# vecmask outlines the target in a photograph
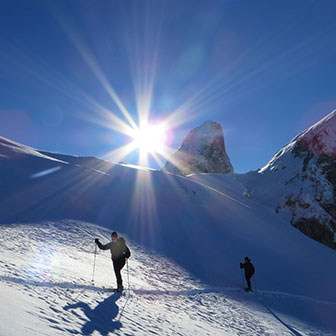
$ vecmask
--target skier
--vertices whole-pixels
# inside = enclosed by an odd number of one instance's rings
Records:
[[[240,263],[240,268],[243,269],[244,267],[246,281],[248,286],[246,289],[246,291],[252,291],[251,284],[250,280],[254,273],[255,273],[255,269],[251,261],[248,257],[245,257],[245,263]]]
[[[125,238],[119,237],[117,232],[112,232],[111,237],[111,242],[104,245],[100,242],[98,238],[95,239],[95,242],[101,250],[106,250],[110,249],[114,270],[116,276],[117,282],[117,291],[122,293],[123,287],[121,273],[121,269],[125,266],[126,261],[131,255],[130,251],[125,242]]]

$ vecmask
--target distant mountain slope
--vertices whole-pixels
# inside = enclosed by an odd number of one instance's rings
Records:
[[[336,231],[336,110],[296,137],[287,145],[278,152],[266,166],[257,172],[253,172],[240,176],[240,180],[245,184],[251,195],[265,204],[272,206],[276,212],[289,219],[291,224],[310,237],[332,248],[336,249],[336,241],[335,237]]]
[[[83,167],[97,170],[103,172],[107,172],[114,168],[115,164],[112,163],[95,157],[89,156],[91,157],[84,157],[54,153],[43,151],[37,151],[40,153],[49,157],[51,157],[55,159],[64,161],[73,165],[75,165]]]
[[[52,160],[58,160],[51,157],[46,154],[43,154],[36,150],[32,148],[18,143],[0,136],[0,157],[2,158],[13,159],[24,158],[30,156],[34,156],[40,158]]]
[[[336,272],[329,267],[336,261],[334,252],[303,235],[285,222],[270,209],[252,199],[246,198],[246,191],[234,174],[217,176],[225,178],[218,187],[213,184],[157,171],[140,170],[116,165],[106,174],[96,170],[44,158],[31,162],[31,155],[28,150],[24,157],[31,164],[25,169],[25,161],[21,161],[20,170],[7,171],[5,184],[0,187],[0,223],[6,223],[34,221],[59,220],[66,218],[86,220],[125,233],[133,240],[146,248],[163,254],[187,270],[197,278],[214,285],[239,287],[241,281],[239,263],[246,254],[256,263],[259,288],[336,301],[336,293],[330,291],[331,286],[336,280]],[[12,159],[0,158],[1,175],[7,164],[13,165]],[[42,170],[46,168],[45,160],[49,166],[47,173]]]

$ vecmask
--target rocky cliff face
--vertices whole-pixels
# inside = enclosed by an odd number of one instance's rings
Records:
[[[248,187],[255,196],[275,208],[275,211],[281,215],[288,216],[293,226],[312,238],[336,250],[336,110],[296,137],[286,146],[279,151],[265,167],[260,170],[254,178],[254,183],[249,177]]]
[[[220,124],[211,121],[207,121],[190,132],[187,136],[178,150],[168,160],[163,170],[174,173],[174,174],[187,175],[194,173],[220,173],[225,174],[233,172],[233,168],[225,149],[224,138],[222,128]]]

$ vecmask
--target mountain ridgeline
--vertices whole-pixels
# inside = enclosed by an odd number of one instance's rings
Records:
[[[0,137],[0,174],[4,177],[0,181],[0,223],[65,218],[72,218],[100,223],[105,223],[116,216],[125,217],[125,209],[135,208],[133,222],[153,220],[150,213],[144,216],[143,209],[148,208],[148,204],[155,205],[164,213],[171,211],[165,196],[167,190],[176,195],[183,190],[190,205],[203,215],[204,222],[208,222],[208,215],[198,202],[199,188],[204,192],[209,186],[214,193],[214,198],[231,188],[232,192],[244,195],[246,202],[257,202],[271,209],[276,214],[309,237],[336,250],[336,110],[324,118],[297,136],[278,152],[262,169],[244,174],[234,174],[232,165],[226,152],[223,133],[221,125],[211,121],[207,121],[189,133],[179,149],[167,162],[161,172],[144,169],[134,169],[125,165],[114,164],[92,157],[78,157],[37,150]],[[165,194],[156,191],[155,182],[164,185]],[[181,221],[185,216],[183,208],[174,220]],[[207,182],[196,186],[193,182],[202,177]],[[147,180],[155,184],[152,191],[148,189]],[[139,197],[137,204],[135,197],[142,192],[146,197]],[[190,188],[185,188],[184,183],[190,184]],[[180,175],[190,177],[181,179]],[[216,222],[223,220],[217,217]]]
[[[288,218],[292,225],[310,237],[336,250],[336,131],[336,110],[297,136],[287,145],[279,151],[267,165],[258,172],[259,178],[254,180],[254,186],[250,185],[251,191],[260,196],[263,201],[271,203],[276,212]],[[272,183],[272,195],[263,196],[262,189],[265,185],[265,180],[267,184]]]
[[[109,240],[110,231],[118,231],[126,238],[132,250],[130,265],[132,296],[136,295],[137,300],[124,300],[127,305],[127,320],[122,320],[124,333],[132,334],[140,326],[142,332],[153,327],[154,310],[168,303],[164,311],[172,315],[171,324],[159,322],[162,326],[173,325],[168,334],[175,334],[176,316],[182,316],[181,325],[193,326],[193,322],[199,322],[201,309],[207,308],[204,316],[209,316],[209,331],[191,332],[178,328],[180,334],[219,334],[238,332],[249,334],[288,334],[282,323],[276,325],[273,310],[291,318],[289,324],[301,331],[306,320],[305,335],[335,335],[336,270],[329,266],[335,263],[335,251],[311,239],[307,235],[333,248],[334,175],[333,126],[334,114],[319,124],[295,138],[285,147],[261,170],[245,174],[223,173],[231,170],[226,167],[217,167],[222,173],[200,173],[184,176],[123,164],[115,164],[91,157],[78,157],[37,150],[0,137],[0,216],[2,261],[0,268],[4,287],[1,298],[8,309],[0,311],[1,327],[11,328],[18,321],[9,318],[12,312],[31,312],[31,306],[35,309],[29,316],[37,316],[36,320],[25,320],[25,329],[14,334],[21,334],[36,321],[46,319],[53,329],[50,333],[41,328],[45,335],[54,335],[57,326],[60,335],[71,333],[81,334],[81,325],[91,323],[64,309],[69,302],[86,301],[99,308],[89,309],[88,317],[98,314],[95,325],[111,327],[111,313],[119,311],[116,304],[106,305],[106,297],[113,298],[105,290],[111,286],[111,261],[107,253],[97,256],[96,286],[86,285],[91,278],[95,238],[99,237],[103,243]],[[258,296],[242,293],[242,280],[238,264],[245,256],[249,256],[256,268],[256,283],[252,282],[252,288],[256,288]],[[223,148],[221,140],[217,137],[213,153]],[[209,155],[210,160],[203,165],[209,172],[213,157]],[[196,315],[183,315],[186,310],[189,314],[191,302]],[[226,326],[214,325],[214,321],[228,321]],[[154,306],[153,312],[144,316],[143,312]],[[273,329],[265,328],[267,316]],[[157,327],[153,333],[167,334]],[[214,139],[210,136],[200,137],[203,144],[204,139]],[[45,314],[39,302],[49,311]],[[55,315],[50,315],[50,304]],[[196,171],[203,172],[199,164]],[[194,148],[201,148],[193,141]],[[83,290],[88,293],[84,299]],[[213,315],[214,308],[219,315]],[[298,324],[292,325],[298,317]],[[302,234],[295,226],[307,234]],[[266,314],[266,304],[270,313]]]
[[[275,212],[288,220],[292,225],[311,238],[336,250],[336,110],[324,118],[297,136],[271,159],[267,165],[258,171],[245,174],[236,174],[236,178],[246,187],[248,197],[252,197],[273,208]],[[176,174],[186,175],[196,173],[216,173],[225,174],[233,172],[233,168],[227,155],[224,144],[224,139],[221,126],[209,120],[190,132],[179,149],[167,162],[163,169]]]

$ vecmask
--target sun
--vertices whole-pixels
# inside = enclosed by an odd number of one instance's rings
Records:
[[[167,138],[167,130],[165,124],[161,123],[162,124],[146,124],[141,126],[135,130],[132,135],[134,145],[143,153],[158,153],[162,152],[166,142]]]

